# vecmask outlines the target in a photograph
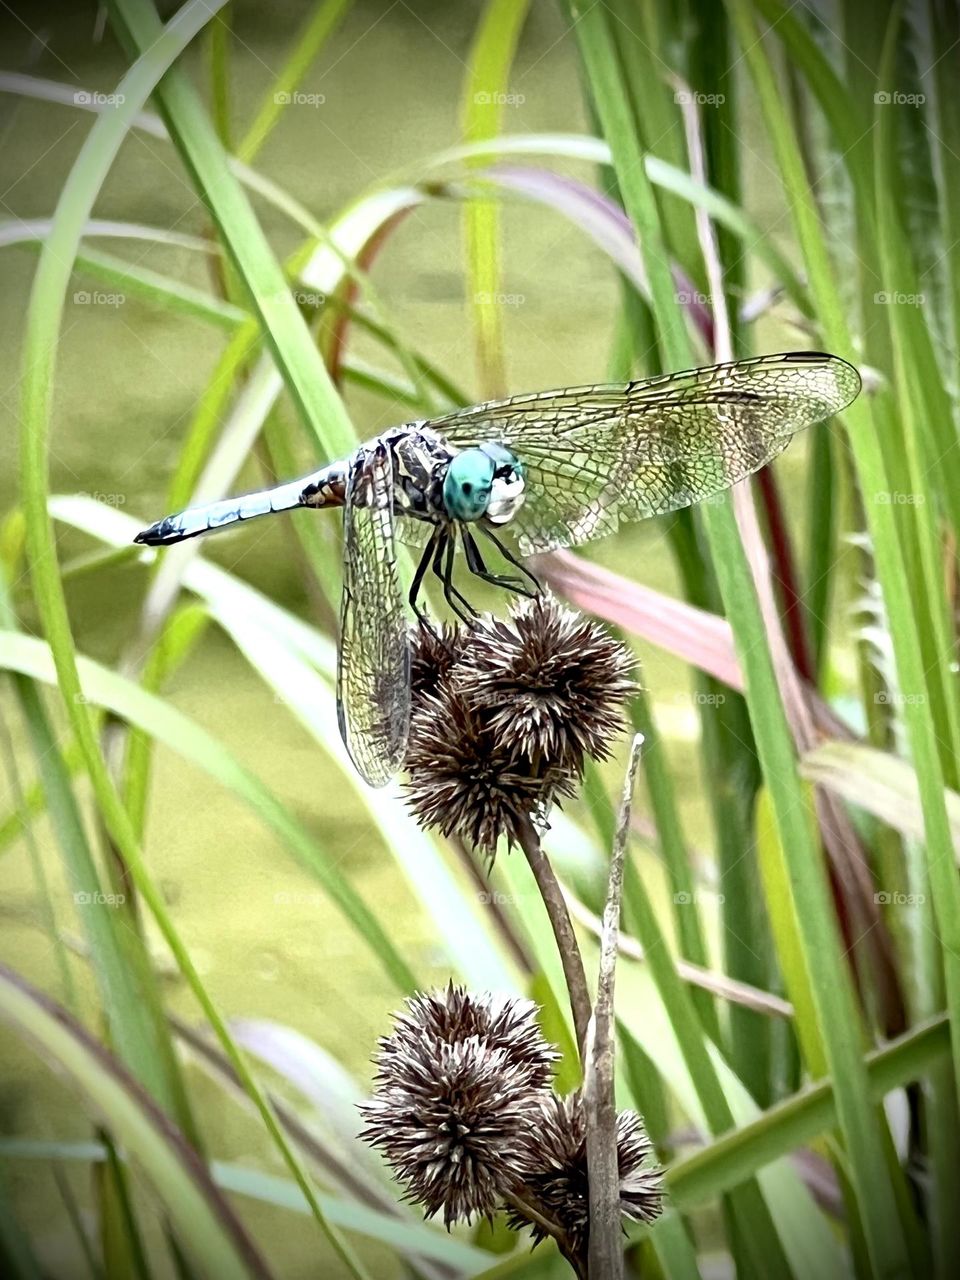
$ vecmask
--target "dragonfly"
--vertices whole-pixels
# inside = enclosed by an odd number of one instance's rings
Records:
[[[531,596],[541,588],[521,557],[576,545],[616,532],[620,524],[680,509],[723,492],[776,458],[796,432],[838,414],[854,400],[862,386],[856,369],[841,358],[821,352],[785,352],[640,380],[520,394],[392,428],[307,476],[260,492],[194,507],[161,519],[136,535],[136,543],[164,547],[254,518],[298,508],[343,508],[343,575],[337,672],[337,712],[340,734],[356,770],[372,786],[384,786],[403,764],[411,711],[409,627],[398,565],[397,544],[418,548],[419,558],[406,600],[419,621],[427,621],[419,600],[426,574],[435,574],[453,611],[466,620],[476,613],[453,579],[455,557],[461,549],[469,572],[488,583]],[[488,544],[501,554],[510,572],[492,572],[483,556]]]

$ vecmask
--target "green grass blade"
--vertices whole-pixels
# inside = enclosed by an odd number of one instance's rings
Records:
[[[502,286],[499,204],[491,199],[477,199],[466,204],[463,221],[468,304],[474,321],[481,399],[504,394],[506,377],[499,296]],[[462,100],[462,131],[467,144],[492,138],[500,132],[509,75],[530,0],[488,0],[469,55]]]
[[[81,658],[78,666],[83,679],[82,696],[89,705],[102,706],[183,756],[242,798],[289,845],[317,877],[332,898],[372,948],[402,992],[415,990],[416,980],[369,909],[340,873],[333,861],[321,855],[316,842],[265,786],[243,769],[217,741],[167,703],[136,684],[87,659]],[[55,679],[48,650],[42,642],[18,633],[0,631],[0,666],[51,684]],[[176,939],[173,949],[182,951],[182,944]],[[170,928],[164,918],[160,928]],[[185,976],[194,985],[189,972]]]
[[[0,1164],[0,1260],[4,1274],[16,1280],[42,1280],[43,1273],[33,1252],[29,1238],[18,1221],[11,1205],[6,1169]]]
[[[873,1110],[864,1096],[865,1075],[857,1041],[849,1032],[859,1022],[847,974],[843,969],[838,937],[819,853],[809,830],[806,798],[796,770],[792,740],[780,698],[757,598],[729,503],[708,507],[705,519],[723,595],[747,679],[749,708],[760,758],[793,882],[805,903],[802,940],[817,1004],[827,1055],[838,1092],[838,1110],[877,1271],[909,1264],[891,1187],[883,1175],[883,1146]],[[624,108],[603,13],[574,6],[579,39],[608,142],[612,151],[626,206],[636,227],[647,267],[661,341],[670,363],[679,369],[690,364],[690,350],[670,277],[664,241],[632,125]],[[734,0],[729,7],[751,70],[763,55],[743,5]]]
[[[23,788],[23,795],[17,807],[0,820],[0,856],[7,852],[24,831],[25,827],[47,811],[47,794],[43,780],[39,778]],[[84,768],[84,757],[75,742],[58,749],[65,772],[65,776],[68,780],[82,773]]]
[[[270,1274],[249,1237],[192,1148],[118,1062],[65,1011],[4,966],[0,968],[0,1015],[14,1030],[62,1068],[86,1096],[94,1109],[107,1117],[112,1132],[149,1176],[182,1242],[211,1276],[265,1280]]]
[[[680,1215],[668,1208],[661,1217],[651,1226],[649,1234],[659,1262],[669,1280],[700,1280],[700,1270],[698,1266],[696,1248]]]
[[[938,744],[928,701],[929,695],[913,602],[913,591],[901,550],[893,506],[876,498],[897,490],[888,472],[867,399],[863,397],[847,411],[846,419],[888,618],[900,689],[905,696],[903,716],[921,788],[929,872],[934,895],[947,987],[947,997],[956,1048],[953,1062],[960,1087],[960,888],[953,870],[953,855]],[[743,0],[729,0],[747,66],[754,80],[795,225],[826,343],[839,354],[853,355],[853,346],[845,320],[835,273],[826,250],[810,189],[773,74],[752,18]],[[873,1237],[869,1229],[871,1219],[879,1229],[882,1217],[864,1185],[857,1190],[875,1259],[892,1257],[882,1246],[887,1231]],[[882,1167],[878,1152],[873,1167]]]
[[[230,150],[231,128],[230,85],[230,50],[232,34],[232,10],[227,6],[223,13],[212,20],[206,33],[206,51],[208,59],[213,121],[218,138],[225,149]]]
[[[237,157],[247,164],[253,160],[274,128],[279,123],[282,113],[326,42],[338,26],[352,0],[325,0],[316,4],[278,75],[274,79],[259,108],[236,150]]]
[[[210,293],[160,273],[105,252],[88,248],[80,251],[76,259],[76,269],[104,283],[117,286],[124,295],[137,296],[149,302],[160,304],[173,313],[196,317],[230,332],[249,319],[249,313],[237,306]]]
[[[678,976],[648,896],[639,877],[633,877],[629,899],[624,902],[625,917],[631,930],[644,949],[650,971],[664,1004],[700,1102],[711,1134],[716,1135],[735,1126],[735,1118],[717,1074],[690,994]],[[769,1211],[757,1184],[751,1181],[741,1186],[731,1198],[730,1207],[744,1235],[745,1243],[756,1266],[760,1267],[764,1257],[773,1262],[781,1275],[794,1274]]]
[[[156,92],[170,135],[208,208],[260,322],[290,394],[317,443],[320,456],[337,457],[348,453],[356,438],[339,396],[331,383],[281,269],[271,249],[193,87],[183,72],[176,68],[164,77]],[[109,9],[119,37],[134,54],[155,48],[162,26],[150,0],[110,0]]]
[[[732,1132],[714,1140],[710,1145],[672,1165],[666,1175],[671,1201],[683,1212],[711,1203],[715,1197],[778,1158],[805,1145],[834,1128],[837,1122],[837,1103],[832,1081],[828,1078],[779,1103]],[[887,1093],[923,1078],[935,1064],[947,1061],[950,1054],[950,1038],[946,1015],[928,1021],[866,1056],[869,1102],[879,1104]]]

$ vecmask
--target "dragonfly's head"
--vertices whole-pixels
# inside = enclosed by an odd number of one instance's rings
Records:
[[[463,450],[455,455],[449,463],[443,486],[443,501],[448,514],[453,520],[476,521],[485,518],[495,525],[507,524],[516,514],[524,500],[524,479],[522,466],[514,454],[498,443],[489,443],[482,446]]]

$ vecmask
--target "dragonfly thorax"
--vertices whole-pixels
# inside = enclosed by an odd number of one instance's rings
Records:
[[[496,525],[506,525],[516,514],[524,501],[524,480],[522,466],[514,454],[498,443],[489,443],[482,446],[466,449],[454,455],[448,466],[443,486],[443,502],[448,516],[453,520],[472,522],[484,518]]]

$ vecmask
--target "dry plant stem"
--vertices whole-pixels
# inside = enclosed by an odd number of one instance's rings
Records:
[[[560,1252],[571,1266],[579,1280],[589,1280],[583,1261],[571,1251],[566,1234],[561,1227],[549,1218],[543,1215],[533,1202],[517,1192],[505,1196],[505,1203],[515,1210],[532,1223],[536,1224],[544,1232],[557,1241]]]
[[[501,936],[523,973],[529,976],[533,971],[533,965],[529,953],[500,904],[491,893],[488,882],[477,863],[477,858],[471,854],[464,841],[459,835],[453,835],[450,843],[479,893],[487,895],[486,900],[493,920]]]
[[[607,897],[604,910],[596,1004],[588,1032],[583,1091],[587,1158],[589,1207],[588,1272],[596,1280],[623,1280],[623,1249],[620,1224],[621,1213],[616,1106],[614,1092],[615,1039],[614,1026],[614,991],[625,854],[629,834],[632,797],[644,738],[638,733],[633,739],[611,856]]]
[[[549,917],[558,948],[570,1000],[577,1042],[583,1064],[586,1040],[592,1009],[582,957],[564,897],[551,865],[542,848],[539,837],[531,821],[527,817],[519,827],[519,840],[536,882]]]
[[[720,972],[705,969],[690,962],[676,959],[677,974],[690,985],[696,986],[731,1003],[737,1004],[766,1016],[790,1019],[795,1016],[794,1007],[790,1002],[761,989],[728,977]],[[599,939],[602,934],[602,921],[568,890],[563,893],[573,919]],[[640,962],[645,962],[646,956],[643,947],[631,936],[619,936],[618,949],[621,955]]]

